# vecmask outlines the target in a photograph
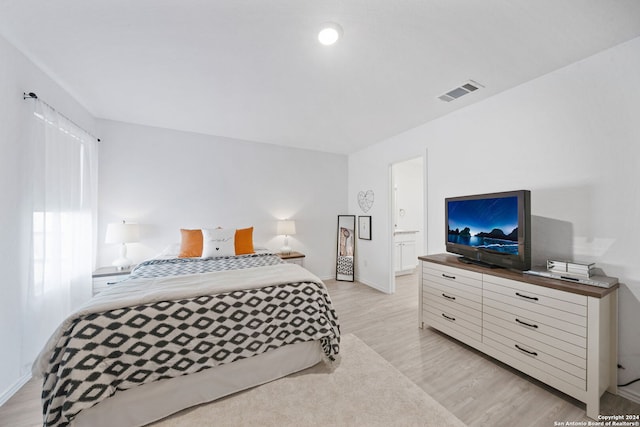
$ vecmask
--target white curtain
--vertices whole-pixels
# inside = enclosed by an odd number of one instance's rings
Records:
[[[23,343],[21,355],[23,375],[30,370],[31,364],[52,332],[68,314],[91,297],[92,281],[91,273],[93,269],[95,248],[97,205],[97,140],[40,100],[29,100],[34,105],[29,144],[26,175],[32,184],[32,194],[25,195],[30,213],[30,246],[29,279],[23,293]]]

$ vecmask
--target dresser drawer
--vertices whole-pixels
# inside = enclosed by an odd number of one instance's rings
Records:
[[[495,308],[489,305],[483,305],[483,319],[501,327],[553,346],[559,348],[563,348],[570,353],[581,357],[586,358],[586,349],[587,345],[586,328],[579,327],[574,325],[570,328],[572,332],[561,329],[549,322],[550,318],[542,316],[536,316],[536,313],[519,310],[519,314],[513,314],[507,311],[508,307]]]
[[[519,324],[507,322],[500,318],[492,315],[485,311],[483,314],[483,327],[485,331],[491,331],[512,340],[520,342],[530,347],[535,348],[552,356],[565,361],[582,369],[586,369],[586,348],[563,342],[552,336],[545,335],[540,333],[536,330]]]
[[[582,314],[586,313],[587,298],[586,296],[563,291],[559,290],[493,276],[484,276],[483,287],[496,292],[536,304],[551,307],[578,314]]]
[[[107,267],[96,270],[93,275],[92,280],[92,295],[96,296],[95,295],[122,281],[127,279],[130,272],[129,268],[128,270],[118,271],[112,268]]]
[[[447,292],[459,295],[478,302],[478,303],[482,303],[482,294],[481,283],[476,284],[479,286],[474,286],[454,280],[431,276],[423,275],[423,285],[425,288],[430,288],[435,292]]]
[[[123,280],[127,276],[108,276],[106,277],[97,277],[93,278],[93,284],[92,288],[93,292],[93,296],[109,288],[113,285]]]
[[[428,285],[423,285],[423,298],[432,302],[432,303],[436,302],[451,303],[464,309],[464,307],[476,310],[481,313],[482,309],[482,298],[475,295],[470,295],[459,290],[455,289],[443,289]]]
[[[574,365],[559,358],[553,356],[545,352],[538,347],[523,343],[522,340],[516,340],[496,333],[489,329],[483,329],[483,341],[484,345],[491,347],[498,351],[499,353],[507,355],[515,359],[520,363],[531,366],[553,377],[557,378],[582,390],[586,390],[586,369]],[[511,365],[519,370],[523,368],[515,364]]]
[[[444,314],[457,319],[462,319],[478,327],[478,333],[480,333],[480,329],[482,325],[482,311],[478,309],[473,309],[450,300],[446,299],[435,299],[430,296],[423,297],[423,307],[430,310],[438,315]]]
[[[469,271],[454,269],[450,267],[437,265],[426,265],[423,262],[423,281],[426,281],[438,283],[462,289],[481,295],[482,287],[482,276],[481,274]]]
[[[483,304],[497,308],[505,307],[506,311],[516,315],[521,315],[522,310],[536,314],[538,318],[551,318],[545,322],[564,330],[571,330],[572,324],[586,329],[587,317],[586,297],[584,297],[584,305],[573,302],[551,297],[540,293],[538,289],[521,289],[517,287],[509,287],[485,281],[483,285]],[[557,291],[564,294],[581,297],[580,295],[575,295]]]
[[[92,287],[93,295],[95,295],[103,291],[108,288],[108,284],[112,278],[93,278],[93,282]]]
[[[423,306],[423,318],[426,324],[464,342],[474,345],[480,345],[482,338],[481,331],[481,327],[462,318],[451,312],[441,310],[437,310],[430,306]]]

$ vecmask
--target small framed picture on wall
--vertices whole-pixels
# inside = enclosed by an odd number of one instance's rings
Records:
[[[371,225],[371,216],[358,216],[358,235],[359,239],[368,240],[372,240]]]

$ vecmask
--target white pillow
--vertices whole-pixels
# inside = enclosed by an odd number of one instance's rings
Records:
[[[203,249],[201,258],[231,256],[235,256],[235,229],[202,229],[203,239]]]
[[[176,258],[179,256],[181,244],[179,243],[173,243],[164,248],[161,252],[154,257],[154,259],[165,258]]]

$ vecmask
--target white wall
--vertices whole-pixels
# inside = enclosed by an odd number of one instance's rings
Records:
[[[378,229],[389,222],[389,163],[424,155],[427,172],[426,242],[423,253],[444,252],[444,197],[529,188],[532,193],[532,227],[534,256],[537,261],[550,255],[572,257],[578,260],[595,261],[608,275],[620,277],[620,363],[627,369],[620,372],[620,383],[640,376],[640,263],[638,259],[640,204],[640,60],[640,37],[631,41],[397,136],[349,156],[349,209],[358,212],[356,193],[363,189],[373,189],[378,196],[370,213]],[[360,244],[357,271],[364,282],[383,290],[389,287],[389,251],[391,235],[390,230],[367,244]],[[629,388],[640,396],[640,383]]]
[[[297,234],[289,238],[292,249],[306,254],[305,266],[321,278],[333,277],[335,272],[336,231],[337,215],[347,213],[347,156],[256,143],[109,121],[101,121],[99,216],[99,266],[108,266],[117,256],[117,246],[102,244],[107,223],[124,219],[139,223],[142,229],[141,242],[129,245],[128,257],[137,262],[155,255],[168,245],[180,241],[179,228],[241,228],[254,226],[254,241],[276,251],[283,245],[283,236],[276,236],[276,223],[278,219],[290,218],[296,221]]]
[[[0,36],[0,193],[2,197],[0,224],[0,266],[3,276],[0,304],[0,399],[17,385],[26,370],[19,364],[21,288],[26,283],[28,250],[26,246],[24,200],[31,183],[23,174],[22,130],[29,117],[29,107],[21,97],[23,91],[32,91],[82,126],[102,138],[100,171],[101,187],[99,236],[104,236],[106,223],[124,218],[143,224],[143,242],[131,246],[130,253],[136,261],[153,254],[166,244],[178,240],[177,228],[209,226],[256,226],[258,242],[277,249],[282,241],[274,237],[276,218],[287,216],[297,219],[298,234],[290,240],[293,247],[308,254],[307,266],[322,278],[334,275],[336,214],[343,213],[363,214],[357,206],[357,191],[374,189],[376,200],[368,214],[373,216],[374,240],[358,240],[357,270],[362,280],[385,290],[390,278],[390,163],[423,155],[427,169],[426,254],[444,251],[443,200],[445,196],[525,188],[532,190],[534,246],[538,259],[563,247],[578,259],[595,260],[609,275],[620,277],[620,361],[627,369],[621,372],[620,383],[640,376],[640,265],[637,261],[636,241],[640,240],[640,185],[640,122],[637,115],[640,110],[640,39],[634,40],[351,155],[346,163],[345,157],[104,121],[97,132],[92,116],[44,73]],[[569,230],[570,245],[544,233],[543,224]],[[116,248],[100,245],[99,265],[107,265],[116,254]],[[640,383],[631,387],[640,397]]]
[[[0,341],[2,348],[0,352],[0,403],[12,393],[30,371],[30,365],[20,366],[20,354],[22,345],[20,321],[22,310],[22,289],[26,287],[28,271],[29,243],[28,222],[31,217],[28,210],[31,180],[24,172],[31,169],[25,167],[25,129],[29,129],[29,120],[33,120],[31,101],[22,99],[22,92],[32,92],[89,131],[94,128],[94,121],[91,115],[68,94],[5,39],[0,37],[0,192],[2,196],[0,222],[0,269],[2,276],[0,306]]]

